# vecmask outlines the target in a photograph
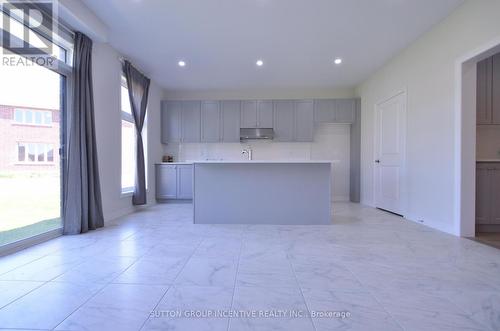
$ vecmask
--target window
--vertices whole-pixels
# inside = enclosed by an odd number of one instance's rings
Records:
[[[54,163],[54,145],[45,143],[27,143],[21,142],[17,144],[17,161],[20,163]]]
[[[14,122],[17,124],[31,125],[44,126],[48,126],[52,125],[52,111],[46,111],[26,109],[15,109],[14,114]]]
[[[121,80],[121,153],[121,193],[128,193],[133,192],[135,184],[136,156],[136,139],[135,126],[130,103],[129,98],[128,90],[126,82],[126,78],[122,75]],[[142,130],[144,149],[144,155],[146,174],[146,188],[147,186],[147,117]]]

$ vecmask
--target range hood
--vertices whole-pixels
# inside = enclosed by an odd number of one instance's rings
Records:
[[[240,131],[240,140],[244,140],[263,139],[267,139],[272,140],[274,137],[274,132],[273,128],[241,128]]]

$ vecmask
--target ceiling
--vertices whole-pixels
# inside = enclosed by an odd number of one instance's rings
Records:
[[[464,0],[105,0],[82,0],[110,29],[109,41],[111,45],[137,65],[164,88],[175,90],[233,90],[274,88],[285,89],[290,88],[301,89],[352,87],[360,83],[397,53],[449,14]],[[336,56],[343,59],[342,65],[336,65],[332,62]],[[177,66],[179,59],[187,62],[185,67]],[[259,58],[265,62],[262,67],[255,66]]]

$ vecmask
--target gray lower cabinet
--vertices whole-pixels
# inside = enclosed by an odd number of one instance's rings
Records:
[[[193,195],[193,165],[177,165],[177,199],[192,199]]]
[[[500,162],[492,163],[484,163],[482,162],[477,164],[476,169],[476,225],[500,225]]]
[[[201,142],[219,142],[221,134],[221,128],[220,124],[221,120],[220,107],[220,103],[217,101],[204,101],[201,105]]]
[[[175,199],[192,199],[193,173],[193,166],[188,164],[184,165],[156,164],[156,197],[158,200]]]
[[[201,142],[201,102],[197,101],[182,101],[181,124],[181,142]]]
[[[161,141],[164,143],[172,143],[181,141],[181,120],[182,106],[181,102],[175,101],[162,101],[161,108],[161,123],[162,127],[161,134]]]
[[[156,165],[156,198],[161,200],[162,199],[177,199],[177,165]]]
[[[221,119],[222,123],[221,142],[240,142],[240,109],[241,105],[240,101],[221,101]]]

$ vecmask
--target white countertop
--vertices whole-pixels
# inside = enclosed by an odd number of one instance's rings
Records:
[[[327,164],[338,163],[341,161],[335,160],[250,160],[252,161],[244,160],[202,160],[198,161],[194,161],[174,162],[169,162],[155,163],[161,165],[189,165],[197,163],[198,164]]]
[[[252,161],[244,160],[223,160],[219,161],[215,160],[216,161],[195,161],[192,163],[203,164],[329,164],[338,162],[338,161],[304,160],[290,160],[286,161],[282,160],[250,160]]]

